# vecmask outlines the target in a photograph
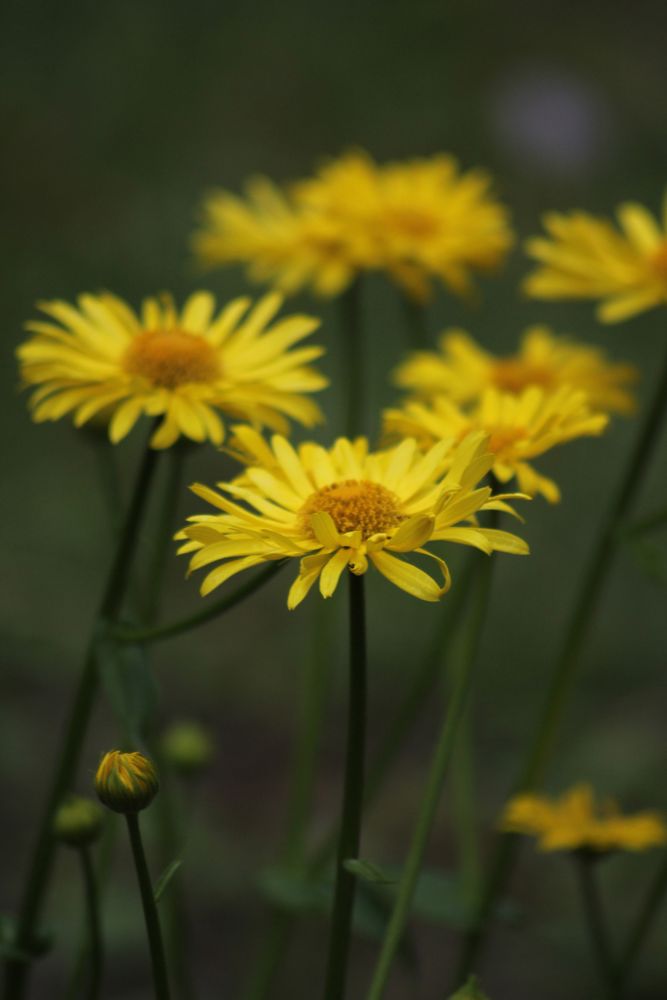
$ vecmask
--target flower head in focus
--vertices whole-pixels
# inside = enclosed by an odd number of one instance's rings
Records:
[[[110,294],[80,296],[75,307],[63,301],[44,302],[39,306],[47,318],[25,324],[33,335],[17,349],[24,383],[36,387],[30,400],[33,419],[39,422],[74,414],[74,424],[79,427],[101,412],[109,413],[109,437],[115,444],[127,435],[141,416],[163,417],[150,441],[154,448],[167,448],[182,435],[197,442],[208,440],[220,445],[224,437],[223,412],[285,433],[289,427],[288,417],[310,427],[321,419],[319,408],[305,395],[326,387],[327,381],[307,364],[324,353],[320,346],[296,346],[320,324],[314,317],[295,315],[274,320],[283,300],[276,293],[265,296],[249,311],[250,299],[237,298],[216,314],[214,297],[206,291],[191,295],[178,312],[170,296],[145,299],[139,316],[122,300]]]
[[[314,176],[280,189],[264,178],[249,183],[245,200],[222,190],[205,199],[202,228],[194,236],[194,251],[204,265],[246,264],[250,277],[290,293],[308,285],[315,293],[326,297],[338,295],[363,271],[383,270],[412,297],[422,302],[430,296],[433,279],[440,280],[458,295],[471,292],[471,272],[492,270],[500,264],[514,241],[506,210],[490,193],[490,179],[481,170],[461,173],[454,157],[440,155],[426,159],[378,165],[364,152],[351,152],[324,164]]]
[[[194,516],[177,537],[186,541],[179,551],[191,554],[190,571],[210,567],[200,589],[205,596],[236,573],[269,560],[299,559],[299,572],[288,594],[288,608],[296,608],[317,581],[323,598],[332,596],[345,568],[358,576],[373,566],[395,585],[423,601],[437,601],[451,586],[447,563],[424,546],[433,542],[446,541],[474,546],[488,554],[495,550],[521,554],[529,552],[525,541],[508,532],[478,526],[475,516],[483,510],[510,509],[506,501],[517,494],[492,495],[490,487],[477,485],[493,465],[485,434],[470,434],[450,455],[446,472],[442,464],[451,442],[439,442],[422,455],[414,439],[407,439],[386,451],[370,452],[366,439],[338,439],[330,450],[309,442],[295,450],[285,438],[275,435],[269,445],[251,430],[246,430],[243,449],[250,463],[237,481],[218,484],[218,491],[197,483],[191,489],[220,513]],[[441,575],[440,582],[404,557],[409,553],[433,560]]]
[[[113,811],[124,814],[136,813],[148,807],[159,790],[159,782],[155,767],[151,760],[139,752],[123,752],[115,750],[104,754],[98,766],[95,778],[95,790],[101,802]]]
[[[578,784],[556,799],[533,794],[520,794],[511,799],[506,806],[500,821],[502,830],[536,837],[539,850],[548,851],[585,849],[600,852],[616,850],[639,851],[667,844],[667,826],[659,813],[650,810],[624,816],[612,800],[596,803],[590,784]]]
[[[502,484],[516,477],[519,490],[531,496],[541,494],[551,503],[560,501],[560,493],[557,483],[534,470],[531,460],[557,445],[585,435],[600,435],[608,423],[608,416],[590,411],[584,393],[564,388],[552,394],[533,386],[516,395],[487,389],[476,406],[470,410],[464,409],[445,396],[434,397],[430,402],[408,401],[400,408],[389,409],[384,412],[383,428],[387,437],[412,435],[426,448],[439,441],[457,442],[473,431],[484,431],[488,436],[487,446],[493,457],[492,472]]]
[[[446,330],[440,338],[437,351],[421,351],[413,353],[400,365],[395,374],[395,381],[400,387],[426,399],[445,394],[458,403],[475,402],[487,388],[518,394],[533,385],[551,391],[566,386],[586,393],[590,406],[607,412],[630,413],[635,410],[635,400],[628,387],[638,379],[638,371],[630,364],[609,362],[602,350],[553,334],[547,327],[535,326],[524,331],[518,351],[509,356],[496,356],[487,351],[462,330]]]
[[[602,322],[611,323],[620,321],[667,302],[667,195],[663,204],[662,217],[659,223],[645,207],[637,203],[623,203],[617,210],[618,228],[609,220],[581,212],[567,214],[549,213],[543,218],[547,236],[531,238],[526,244],[527,254],[539,263],[538,268],[524,280],[524,290],[531,297],[550,300],[571,299],[600,299],[597,315]]]

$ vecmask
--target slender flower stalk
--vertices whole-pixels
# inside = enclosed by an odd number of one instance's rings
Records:
[[[471,608],[465,624],[460,649],[460,660],[453,674],[453,686],[432,760],[411,844],[398,888],[398,893],[368,994],[366,1000],[380,1000],[384,995],[388,982],[391,967],[410,913],[412,901],[439,803],[444,782],[455,745],[459,725],[463,716],[472,684],[476,654],[486,612],[491,581],[492,560],[482,562],[478,568]]]
[[[517,791],[539,787],[554,746],[562,717],[572,690],[583,647],[608,573],[612,565],[620,531],[646,471],[667,409],[667,359],[666,355],[652,402],[648,409],[618,492],[604,522],[584,574],[578,597],[561,652],[555,668],[533,740],[525,757],[516,786]],[[518,838],[511,834],[505,834],[497,841],[471,927],[466,936],[456,982],[463,982],[473,967],[489,927],[489,917],[506,884],[516,860],[519,844]]]
[[[346,423],[345,432],[348,438],[353,439],[364,430],[364,402],[369,394],[366,376],[366,353],[363,333],[362,310],[362,287],[361,280],[357,278],[342,295],[340,301],[340,319],[342,330],[341,338],[342,348],[342,365],[341,384],[346,385],[345,417]]]
[[[83,845],[78,852],[81,865],[86,898],[86,917],[89,940],[88,951],[90,964],[89,969],[89,983],[85,996],[85,1000],[97,1000],[100,990],[103,962],[103,941],[101,929],[99,898],[96,876],[89,848]]]
[[[113,637],[118,641],[130,643],[151,643],[161,641],[194,629],[213,620],[227,612],[257,591],[266,583],[273,578],[284,564],[284,560],[269,564],[249,581],[241,585],[231,594],[207,606],[198,612],[173,622],[152,627],[138,627],[118,626],[113,632]]]
[[[364,810],[371,806],[384,786],[402,749],[438,679],[442,676],[448,657],[449,640],[453,624],[459,618],[473,579],[474,559],[467,559],[457,583],[442,609],[437,627],[429,648],[421,663],[411,677],[406,691],[400,699],[394,716],[369,767],[364,790]],[[294,913],[275,911],[257,966],[257,971],[245,995],[246,1000],[264,1000],[269,996],[296,920]],[[315,878],[324,870],[337,848],[339,830],[337,822],[331,828],[306,864],[307,877]]]
[[[621,955],[618,965],[618,978],[621,983],[625,983],[639,955],[643,944],[652,927],[654,921],[667,893],[667,851],[642,905],[636,922],[631,932],[626,946]]]
[[[577,852],[572,854],[579,885],[582,902],[588,928],[591,944],[602,981],[605,985],[606,994],[609,1000],[620,1000],[621,989],[610,943],[596,876],[597,859],[585,852]]]
[[[156,1000],[169,1000],[169,989],[164,951],[158,915],[151,882],[142,842],[138,815],[134,813],[127,813],[126,818],[140,891],[151,957],[155,996]]]
[[[323,1000],[342,1000],[345,994],[348,955],[357,877],[345,869],[345,861],[358,858],[363,800],[364,763],[366,714],[366,637],[364,587],[363,577],[350,574],[349,589],[350,636],[350,682],[346,758],[342,813],[336,868],[336,877],[328,959]]]
[[[16,949],[29,954],[49,882],[55,846],[52,834],[53,817],[63,797],[69,788],[79,760],[98,686],[96,648],[100,635],[120,610],[126,590],[132,556],[159,453],[147,446],[141,461],[133,494],[118,543],[85,657],[82,671],[48,793],[31,858],[29,872],[19,913],[15,943]],[[6,963],[4,1000],[20,1000],[26,991],[29,963],[10,956]]]

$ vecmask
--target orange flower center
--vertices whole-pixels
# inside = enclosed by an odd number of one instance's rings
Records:
[[[212,381],[220,377],[220,364],[214,348],[202,337],[177,329],[141,332],[134,338],[125,355],[124,366],[127,373],[144,377],[156,386],[172,389],[187,383]]]
[[[342,532],[361,531],[364,540],[377,533],[387,533],[398,526],[404,517],[398,497],[391,491],[380,484],[364,480],[350,479],[323,487],[308,498],[300,511],[301,527],[308,536],[313,537],[309,516],[317,512],[326,512],[331,516],[338,531]]]
[[[414,209],[406,208],[390,210],[387,214],[387,224],[409,237],[413,237],[418,239],[431,237],[438,232],[438,221],[431,215]]]
[[[667,241],[664,241],[654,253],[651,258],[651,265],[660,278],[667,280]]]
[[[501,390],[517,393],[531,385],[536,385],[547,387],[553,384],[553,374],[549,369],[513,358],[500,359],[494,364],[491,374],[491,379],[494,386]]]
[[[494,454],[499,454],[513,445],[518,441],[526,437],[526,430],[522,428],[512,427],[499,427],[497,428],[485,428],[490,434],[488,445],[489,451]]]

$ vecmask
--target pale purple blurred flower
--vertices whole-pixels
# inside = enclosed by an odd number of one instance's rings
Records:
[[[517,71],[499,83],[491,100],[492,126],[499,144],[507,154],[529,166],[550,174],[567,175],[587,173],[607,156],[613,143],[613,134],[611,109],[603,95],[587,82],[565,70],[527,69]]]

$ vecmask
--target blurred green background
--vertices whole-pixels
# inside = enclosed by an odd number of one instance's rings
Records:
[[[1,368],[3,566],[0,784],[3,798],[0,910],[14,912],[35,820],[111,551],[109,525],[90,442],[66,424],[32,425],[12,354],[36,300],[107,288],[131,300],[168,288],[180,299],[196,286],[210,287],[223,300],[247,290],[241,271],[198,274],[186,249],[202,193],[215,184],[236,190],[251,172],[287,179],[307,174],[322,157],[359,145],[382,160],[451,150],[464,165],[491,168],[522,238],[536,231],[544,209],[580,207],[603,212],[631,197],[657,209],[665,185],[665,4],[436,2],[353,3],[163,3],[121,0],[113,5],[6,3],[0,32],[2,172],[5,348]],[[266,903],[256,889],[257,871],[277,858],[285,823],[290,757],[299,713],[302,665],[314,642],[316,597],[292,614],[284,608],[288,571],[230,616],[153,651],[163,722],[187,716],[209,725],[217,742],[216,762],[188,810],[192,827],[184,878],[193,917],[192,952],[200,998],[239,997],[266,917]],[[636,434],[636,420],[616,420],[604,438],[567,445],[538,465],[562,485],[564,501],[555,509],[538,499],[528,511],[529,560],[499,556],[474,714],[480,831],[486,844],[533,725],[586,556]],[[554,792],[583,777],[630,808],[654,805],[665,809],[665,538],[654,537],[647,562],[624,548],[605,592],[548,782]],[[598,995],[572,876],[563,857],[538,857],[528,845],[511,891],[520,911],[517,925],[500,928],[478,971],[492,1000],[557,1000]],[[642,368],[641,401],[647,401],[664,346],[664,313],[656,311],[617,328],[597,327],[591,306],[524,303],[516,290],[528,264],[518,248],[501,275],[487,280],[472,309],[441,293],[429,309],[429,330],[461,324],[492,350],[512,350],[524,325],[543,320]],[[370,581],[370,746],[376,745],[441,611],[414,601],[375,577]],[[363,855],[381,863],[401,862],[406,848],[441,710],[433,698],[365,828]],[[106,919],[111,941],[105,997],[137,1000],[150,995],[139,911],[124,841],[119,841]],[[328,826],[339,805],[344,715],[345,606],[341,593],[328,606],[330,640],[316,651],[334,670],[323,726],[311,839]],[[394,289],[376,277],[363,290],[369,366],[368,433],[377,434],[379,408],[395,398],[387,376],[406,346],[403,316]],[[79,919],[79,875],[71,856],[61,856],[46,919],[59,945],[34,976],[34,998],[59,997],[69,974]],[[442,1000],[455,956],[455,934],[441,923],[416,920],[417,977],[397,966],[389,997]],[[301,922],[271,999],[318,997],[325,954],[326,922],[312,913]],[[616,938],[626,930],[658,858],[650,855],[612,859],[603,875]],[[322,441],[342,430],[337,305],[300,297],[293,305],[322,316],[323,366],[335,384],[321,399],[329,420]],[[631,996],[657,1000],[667,995],[666,912],[648,942]],[[184,581],[184,562],[168,558],[163,616],[171,618],[201,606],[195,583]],[[91,729],[78,784],[86,789],[100,753],[119,739],[114,715],[103,701]],[[448,788],[429,851],[429,865],[446,871],[457,865]],[[663,435],[635,514],[665,505],[667,444]],[[377,945],[360,938],[353,951],[350,999],[363,996]],[[208,447],[189,457],[186,481],[221,479],[227,462]],[[143,438],[139,430],[116,451],[125,488],[131,480]],[[202,507],[183,486],[178,520]]]

